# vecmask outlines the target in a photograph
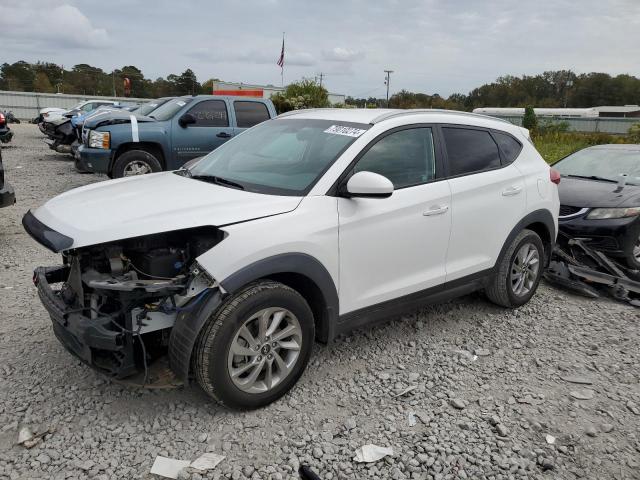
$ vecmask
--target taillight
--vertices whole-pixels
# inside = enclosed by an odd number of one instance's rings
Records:
[[[6,120],[4,114],[2,113],[0,113],[0,125],[4,124]]]
[[[556,170],[552,168],[550,170],[550,181],[555,184],[557,185],[560,184],[561,178],[561,177],[560,173]]]

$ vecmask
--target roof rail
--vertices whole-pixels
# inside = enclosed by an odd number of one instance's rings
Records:
[[[405,110],[401,110],[382,114],[372,120],[369,124],[373,125],[392,118],[409,115],[429,113],[449,114],[454,115],[460,115],[474,117],[486,118],[510,124],[508,121],[498,118],[485,115],[462,111],[439,109],[409,109]]]
[[[291,116],[308,112],[315,111],[340,110],[342,109],[330,108],[309,108],[307,109],[303,109],[293,110],[280,114],[276,117],[274,118],[282,118]]]

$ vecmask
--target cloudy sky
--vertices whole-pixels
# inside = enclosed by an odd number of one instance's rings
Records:
[[[234,1],[176,0],[0,0],[0,62],[44,60],[70,66],[84,62],[109,70],[126,65],[138,65],[147,77],[154,78],[192,68],[201,82],[213,76],[228,81],[280,84],[280,70],[277,64],[284,30],[286,34],[285,83],[323,72],[328,90],[355,96],[385,96],[384,69],[392,69],[391,92],[404,89],[446,96],[455,92],[464,92],[506,74],[533,74],[552,69],[571,69],[579,73],[592,71],[640,75],[638,48],[640,44],[640,0],[541,0],[524,2],[515,0],[253,0]]]

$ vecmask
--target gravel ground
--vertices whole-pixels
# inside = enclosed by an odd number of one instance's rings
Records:
[[[640,349],[639,310],[606,300],[594,301],[572,296],[543,284],[530,304],[513,311],[496,308],[478,294],[416,312],[372,329],[339,338],[332,346],[317,345],[310,366],[296,388],[282,400],[257,412],[238,413],[216,406],[195,386],[171,390],[140,390],[112,383],[71,357],[53,336],[49,321],[30,279],[34,266],[58,264],[59,259],[27,237],[19,222],[25,211],[68,189],[105,178],[76,173],[66,156],[50,153],[35,125],[16,125],[14,141],[3,150],[8,177],[17,191],[18,205],[0,211],[0,474],[0,478],[81,478],[114,479],[157,478],[148,473],[156,454],[191,461],[207,450],[227,456],[214,470],[202,474],[184,471],[179,478],[292,479],[299,464],[310,465],[323,479],[574,478],[623,479],[640,478]],[[357,447],[370,443],[393,448],[393,455],[375,463],[357,464],[352,460]],[[16,444],[18,431],[25,425],[37,432],[52,429],[32,450]],[[547,434],[556,438],[554,444],[547,443]]]

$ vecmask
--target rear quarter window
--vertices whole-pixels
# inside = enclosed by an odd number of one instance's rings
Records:
[[[506,165],[511,163],[517,158],[520,153],[522,149],[522,144],[510,135],[505,133],[493,131],[492,133],[502,152],[504,159],[504,164]]]
[[[267,107],[264,103],[247,101],[234,101],[234,108],[238,128],[249,128],[269,119],[270,117]]]

